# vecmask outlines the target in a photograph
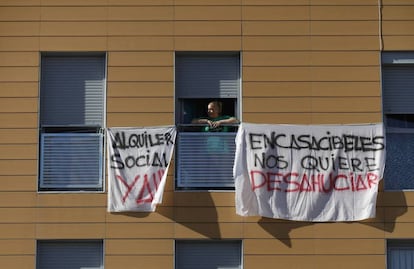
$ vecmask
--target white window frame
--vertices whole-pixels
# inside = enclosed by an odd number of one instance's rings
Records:
[[[175,154],[176,158],[175,181],[175,186],[176,190],[234,190],[234,181],[232,175],[232,168],[234,159],[235,145],[234,139],[236,135],[237,125],[230,125],[235,130],[231,132],[205,133],[201,132],[196,133],[187,131],[195,127],[201,130],[201,126],[195,126],[183,118],[186,113],[183,108],[185,102],[189,103],[196,100],[199,104],[203,103],[203,111],[206,111],[208,102],[213,100],[217,100],[229,104],[233,104],[232,108],[226,107],[234,113],[234,115],[241,122],[241,56],[240,52],[176,52],[175,57],[176,60],[175,65],[175,101],[175,116],[178,133]],[[218,154],[225,161],[219,162],[220,166],[209,167],[205,161],[207,157],[203,156],[203,152],[213,137],[223,140],[226,147],[226,151]],[[230,69],[229,74],[222,75],[226,72],[217,72],[218,69],[213,69],[212,73],[201,71],[193,73],[193,68],[187,67],[200,60],[201,66],[199,70],[210,70],[205,67],[210,65],[214,66],[216,59],[227,62],[223,66],[237,66],[237,69]],[[178,65],[179,61],[190,62],[185,70],[190,70],[192,81],[187,81],[178,77],[187,72],[181,70],[182,66]],[[195,142],[192,146],[194,150],[190,153],[187,146],[182,143],[191,143],[191,141]],[[231,165],[226,168],[226,163],[230,160],[227,158],[231,158]],[[214,78],[215,72],[219,74],[220,78]],[[209,83],[216,86],[208,87]],[[215,79],[219,82],[215,84],[213,83]],[[205,64],[202,59],[207,59]],[[227,76],[234,79],[226,79]],[[198,84],[198,80],[203,82]],[[215,175],[213,171],[218,171]],[[186,82],[181,83],[181,80]]]
[[[44,53],[40,54],[41,60],[40,98],[39,121],[39,169],[38,192],[105,192],[104,171],[105,167],[104,158],[104,133],[106,118],[106,95],[107,57],[106,53]],[[66,107],[54,109],[50,104],[58,103],[61,98],[66,101],[66,97],[59,97],[58,93],[51,101],[44,101],[44,92],[59,89],[58,85],[45,87],[42,81],[50,81],[50,77],[43,77],[48,75],[47,70],[42,65],[50,59],[58,63],[60,59],[76,62],[76,59],[85,60],[88,65],[89,58],[99,69],[94,74],[99,76],[101,80],[84,80],[84,88],[73,88],[80,90],[80,97],[89,98],[84,100],[80,99],[78,104],[75,93],[75,102],[66,102],[70,104],[67,113],[65,111]],[[55,150],[50,150],[56,145],[64,145],[62,138],[73,139],[76,147],[68,153],[57,154]],[[89,105],[88,114],[84,114],[83,119],[78,120],[75,114],[70,113],[71,109],[79,110]],[[85,160],[76,157],[67,162],[69,167],[65,167],[65,158],[69,158],[78,152]],[[43,116],[48,107],[52,107],[56,117]],[[71,64],[62,66],[62,70],[69,68],[67,73],[71,75],[70,70]],[[61,92],[65,94],[71,91],[70,86]],[[92,144],[83,144],[81,137]],[[60,117],[65,121],[61,125],[59,122]],[[92,169],[87,169],[83,166],[91,165]],[[96,161],[94,156],[99,157]]]

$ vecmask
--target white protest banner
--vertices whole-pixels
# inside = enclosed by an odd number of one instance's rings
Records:
[[[134,211],[151,212],[155,211],[157,204],[161,203],[168,170],[173,152],[176,135],[176,130],[174,126],[167,126],[163,127],[123,128],[108,128],[107,132],[108,138],[107,149],[108,147],[108,180],[109,184],[108,193],[108,212]]]
[[[375,217],[378,185],[383,175],[385,159],[385,141],[382,124],[352,125],[275,125],[241,123],[236,139],[236,153],[233,174],[234,172],[236,195],[236,213],[243,216],[255,216],[302,221],[355,221]]]

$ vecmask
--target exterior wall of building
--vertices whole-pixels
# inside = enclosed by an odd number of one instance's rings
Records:
[[[364,0],[138,0],[25,0],[19,1],[1,0],[0,8],[0,268],[35,268],[37,239],[103,239],[105,246],[105,268],[174,268],[174,239],[243,239],[244,268],[386,268],[386,238],[414,238],[412,227],[414,220],[414,195],[410,192],[385,192],[380,190],[376,219],[352,223],[309,223],[236,216],[233,192],[174,192],[174,171],[170,170],[163,202],[154,213],[125,213],[111,214],[106,212],[106,193],[41,193],[37,192],[39,137],[38,124],[40,52],[77,52],[92,51],[107,52],[107,127],[169,125],[174,124],[174,51],[240,51],[242,59],[242,121],[256,123],[327,124],[382,122],[381,99],[380,51],[414,50],[414,7],[410,0]]]

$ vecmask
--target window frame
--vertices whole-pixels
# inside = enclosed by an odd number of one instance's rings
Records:
[[[221,249],[217,251],[222,251],[227,243],[228,251],[231,252],[231,247],[236,245],[238,253],[237,252],[238,257],[233,257],[239,259],[239,269],[244,268],[244,257],[243,248],[244,250],[243,240],[239,239],[210,239],[206,240],[192,239],[175,239],[174,242],[174,268],[180,269],[179,265],[179,261],[186,252],[186,248],[188,249],[188,246],[191,245],[191,251],[196,250],[205,254],[207,246],[214,251],[217,248],[218,244],[222,244]],[[212,259],[212,257],[206,257],[207,260],[216,262],[219,259]],[[180,244],[188,245],[185,247],[181,246],[182,250],[180,252]],[[192,256],[193,253],[189,255]]]
[[[105,147],[106,139],[104,131],[106,127],[107,86],[107,66],[108,56],[106,52],[42,52],[39,54],[40,60],[39,98],[38,126],[39,138],[38,147],[38,154],[39,158],[38,165],[38,170],[37,191],[47,193],[104,193],[106,188],[105,179],[105,172],[106,166],[105,159]],[[57,124],[45,124],[42,119],[42,92],[45,90],[42,85],[43,77],[47,71],[42,67],[47,58],[89,58],[91,59],[96,58],[98,61],[102,61],[100,68],[102,77],[100,98],[101,98],[100,120],[99,124]],[[76,137],[84,133],[85,137],[96,135],[94,136],[99,136],[100,142],[96,147],[99,148],[98,173],[97,183],[96,187],[88,187],[80,185],[77,187],[65,187],[63,183],[61,187],[52,187],[44,186],[43,169],[44,171],[43,163],[44,157],[43,149],[44,145],[42,142],[45,134],[68,135],[75,134]]]
[[[395,268],[393,267],[392,262],[391,251],[397,251],[401,249],[406,249],[410,250],[412,255],[410,256],[414,256],[414,240],[412,239],[387,239],[386,244],[386,265],[388,269],[401,269],[399,268]],[[411,264],[414,265],[414,259]]]
[[[98,249],[96,249],[96,252],[99,252],[100,257],[96,258],[101,260],[100,261],[101,266],[98,268],[103,269],[105,266],[105,247],[103,239],[42,239],[40,240],[36,240],[36,261],[35,263],[36,269],[42,269],[41,264],[41,248],[47,248],[46,244],[60,245],[61,251],[66,246],[67,248],[72,247],[77,245],[78,246],[83,244],[84,246],[87,245],[91,246],[91,245],[95,244]],[[63,253],[67,253],[67,249],[61,252]],[[62,255],[57,258],[62,259]],[[40,245],[45,244],[42,246]]]
[[[241,106],[242,100],[242,57],[241,52],[237,51],[222,52],[222,51],[213,52],[209,51],[196,51],[192,52],[176,52],[174,56],[175,56],[175,109],[174,116],[178,132],[175,153],[175,166],[174,185],[176,191],[234,191],[234,182],[231,187],[226,183],[222,185],[218,184],[217,186],[205,185],[202,182],[198,187],[197,184],[187,185],[184,182],[186,181],[179,178],[182,173],[180,166],[178,165],[180,158],[181,143],[180,140],[182,136],[189,132],[199,131],[205,125],[199,124],[192,124],[188,118],[186,123],[184,116],[186,114],[184,110],[185,105],[192,101],[196,101],[197,104],[204,103],[204,109],[207,110],[207,104],[212,101],[222,101],[227,108],[227,112],[234,111],[234,115],[241,123],[242,112]],[[181,97],[177,84],[177,58],[184,57],[208,58],[209,56],[216,57],[222,57],[237,60],[237,70],[233,71],[237,73],[237,89],[233,91],[237,94],[233,95],[228,95],[219,93],[218,96],[209,96],[197,94],[193,96],[188,96],[189,90],[184,90],[185,97]],[[227,126],[232,129],[227,133],[233,133],[234,137],[235,138],[239,124],[228,124]],[[218,132],[214,135],[219,136],[224,134]],[[194,115],[190,118],[196,118],[201,115]],[[232,108],[228,108],[228,104],[232,104]],[[232,173],[232,165],[230,169]],[[233,182],[233,178],[231,175],[231,179]]]
[[[403,116],[405,117],[409,115],[414,116],[414,110],[410,111],[405,111],[406,105],[401,106],[401,108],[397,108],[395,103],[399,101],[394,100],[390,101],[387,101],[387,97],[389,92],[386,87],[390,82],[386,80],[391,76],[386,69],[395,68],[395,69],[402,68],[406,68],[413,69],[414,73],[414,51],[388,51],[381,53],[381,69],[382,97],[383,115],[384,127],[386,135],[389,139],[391,134],[402,135],[414,134],[414,126],[410,127],[390,126],[391,119],[390,118],[394,116]],[[387,174],[387,169],[397,169],[390,165],[390,161],[387,161],[384,173],[384,191],[410,191],[414,190],[414,185],[405,187],[403,182],[398,181],[399,184],[393,185],[387,184],[387,177],[390,177],[389,171]],[[388,156],[391,153],[390,148],[391,140],[389,140],[386,151]],[[404,97],[399,91],[397,91],[400,96],[392,96],[392,98],[396,98],[398,100]],[[395,185],[402,185],[401,188]],[[389,178],[388,180],[392,180],[394,178]]]

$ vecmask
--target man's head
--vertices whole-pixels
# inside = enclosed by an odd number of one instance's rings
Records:
[[[208,104],[207,112],[209,117],[212,118],[216,118],[220,116],[222,111],[222,103],[218,101],[213,101]]]

